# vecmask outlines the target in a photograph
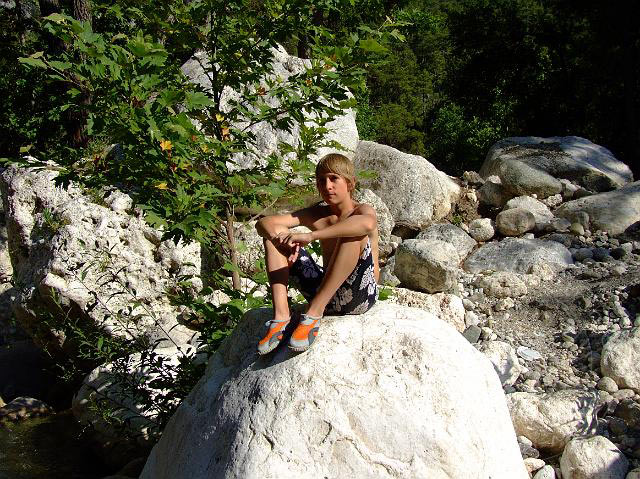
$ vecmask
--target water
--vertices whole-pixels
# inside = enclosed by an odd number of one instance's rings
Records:
[[[66,411],[47,417],[23,420],[15,423],[0,423],[0,479],[97,479],[110,474],[100,460],[89,448],[87,439],[83,439],[81,426],[75,421],[70,411]]]

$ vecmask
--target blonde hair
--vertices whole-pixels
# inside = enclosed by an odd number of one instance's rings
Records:
[[[316,166],[315,172],[316,178],[319,174],[326,173],[332,173],[340,175],[347,181],[351,195],[355,189],[355,184],[356,180],[355,175],[355,167],[352,161],[347,157],[338,153],[330,153],[321,158]]]

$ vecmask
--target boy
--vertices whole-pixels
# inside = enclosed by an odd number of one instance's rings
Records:
[[[255,227],[264,240],[267,270],[273,298],[274,316],[268,323],[269,329],[266,335],[258,344],[258,354],[265,354],[276,348],[283,338],[285,330],[291,319],[287,298],[287,288],[290,275],[297,280],[299,289],[308,301],[308,308],[291,336],[289,347],[297,351],[304,351],[310,347],[318,333],[319,326],[326,309],[333,314],[362,314],[372,306],[377,298],[379,273],[378,260],[378,230],[375,210],[369,205],[355,203],[352,196],[355,186],[354,164],[346,157],[339,154],[329,154],[321,159],[316,168],[316,185],[324,202],[289,214],[268,216],[259,220]],[[302,247],[317,239],[321,243],[324,269],[318,266]],[[288,229],[302,225],[310,229],[312,233],[291,233]]]

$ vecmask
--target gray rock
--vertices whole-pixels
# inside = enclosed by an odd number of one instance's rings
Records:
[[[502,185],[498,177],[489,177],[486,181],[477,191],[477,199],[483,204],[501,208],[506,204],[508,200],[515,196],[514,194],[507,191]]]
[[[598,194],[565,203],[555,210],[555,215],[573,221],[581,211],[589,214],[591,231],[599,230],[606,231],[611,235],[619,235],[640,221],[640,180],[616,190]]]
[[[397,226],[403,226],[419,231],[434,222],[445,217],[450,211],[453,203],[457,200],[460,194],[460,188],[450,177],[436,169],[432,164],[422,157],[403,153],[391,147],[367,141],[360,141],[354,157],[354,162],[357,170],[371,170],[377,173],[377,179],[361,181],[362,185],[377,194],[387,206]]]
[[[613,258],[617,260],[623,259],[627,254],[627,250],[621,247],[618,247],[611,250],[610,253]]]
[[[625,479],[629,464],[623,453],[608,439],[602,436],[596,436],[589,438],[574,438],[568,443],[561,456],[560,463],[563,479],[584,479],[588,478],[601,479]]]
[[[490,218],[480,218],[474,220],[470,222],[469,227],[469,235],[477,241],[485,242],[493,238],[495,234],[494,226]]]
[[[526,361],[532,361],[541,359],[542,355],[537,351],[533,349],[523,346],[517,347],[517,355]]]
[[[465,171],[462,176],[463,180],[473,186],[483,185],[485,181],[478,173],[474,171]]]
[[[14,399],[4,406],[0,407],[0,422],[5,421],[3,420],[15,421],[49,415],[53,413],[53,409],[48,405],[42,401],[34,398],[26,397],[19,397]]]
[[[590,258],[588,259],[593,258],[593,252],[591,248],[580,248],[576,250],[575,250],[572,255],[574,260],[577,261],[585,261],[583,260]]]
[[[300,126],[295,122],[291,132],[277,129],[265,122],[261,122],[250,125],[246,122],[239,122],[236,127],[256,136],[256,151],[235,154],[233,158],[233,164],[229,164],[230,169],[239,169],[248,168],[258,164],[266,164],[268,156],[278,150],[280,144],[287,143],[295,147],[300,143]],[[342,150],[331,147],[320,148],[312,157],[316,160],[328,153],[337,151],[351,158],[358,145],[359,138],[355,121],[355,112],[351,109],[347,109],[344,114],[325,126],[329,132],[325,140],[332,140],[342,145]],[[310,67],[310,61],[289,55],[282,46],[272,49],[273,80],[277,76],[286,81],[291,76],[300,74]],[[198,52],[181,67],[182,72],[193,82],[207,89],[211,89],[211,82],[203,67],[209,68],[210,63],[204,52]],[[220,108],[223,113],[233,108],[232,102],[240,98],[239,93],[229,88],[225,88],[220,101]],[[280,103],[278,99],[268,94],[271,89],[267,87],[267,94],[261,97],[270,107],[278,107]],[[312,123],[313,119],[307,115],[306,120]],[[265,79],[260,82],[266,86]]]
[[[533,229],[536,224],[534,215],[529,211],[519,208],[513,208],[511,209],[504,210],[497,215],[496,220],[496,225],[499,232],[505,236],[518,236]]]
[[[505,187],[509,184],[505,177],[513,177],[516,185],[530,185],[527,175],[534,176],[533,180],[542,181],[520,165],[524,164],[535,171],[546,174],[550,179],[563,178],[592,191],[608,191],[622,186],[634,180],[629,167],[614,157],[610,151],[583,138],[573,136],[544,138],[536,137],[517,137],[501,140],[492,146],[479,173],[483,178],[495,174],[501,177]],[[561,193],[563,185],[558,182],[559,189],[549,194]],[[541,191],[539,197],[550,196]],[[524,177],[518,178],[518,173],[523,173]],[[549,185],[553,184],[549,179]],[[548,188],[544,192],[552,190]]]
[[[595,248],[592,250],[593,256],[592,256],[595,261],[602,262],[606,261],[609,256],[610,256],[609,251],[608,249],[599,247],[600,248]]]
[[[482,332],[481,328],[476,325],[471,325],[466,328],[462,334],[464,338],[468,340],[470,344],[477,343],[479,340]]]
[[[554,216],[546,205],[536,199],[529,196],[521,196],[512,199],[507,202],[504,209],[520,208],[529,211],[534,215],[535,221],[535,226],[536,230],[540,230],[552,220],[553,220]]]
[[[483,245],[469,256],[464,263],[464,269],[469,272],[476,273],[487,270],[500,271],[507,271],[526,274],[531,272],[532,268],[538,264],[543,263],[551,264],[554,268],[563,269],[573,263],[571,254],[566,247],[552,241],[511,238],[507,238],[499,242],[493,242]]]
[[[550,465],[546,465],[536,472],[536,473],[533,477],[533,479],[555,479],[556,477],[555,471],[553,467]]]
[[[616,383],[612,378],[605,376],[600,379],[597,384],[597,388],[602,391],[605,391],[612,394],[616,392],[619,389]]]
[[[337,317],[324,321],[313,347],[303,354],[294,354],[283,346],[267,357],[258,357],[254,348],[271,310],[250,311],[210,361],[203,378],[177,410],[146,463],[140,479],[175,479],[217,477],[362,477],[392,478],[411,477],[485,477],[527,479],[498,378],[489,362],[450,326],[422,310],[380,303],[364,315]],[[406,411],[422,411],[415,415]]]
[[[451,290],[457,283],[458,272],[457,265],[459,261],[458,253],[451,244],[436,240],[420,240],[414,239],[404,241],[398,248],[396,255],[396,262],[394,273],[403,284],[410,288],[433,293]]]
[[[425,240],[436,240],[443,241],[452,245],[458,253],[461,262],[476,245],[476,241],[460,228],[451,224],[437,224],[431,226],[419,233],[416,239]]]
[[[579,222],[576,222],[572,223],[569,229],[569,231],[573,234],[578,236],[582,236],[585,234],[585,230],[581,223],[577,223]]]

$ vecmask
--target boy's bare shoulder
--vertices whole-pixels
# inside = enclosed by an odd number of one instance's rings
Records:
[[[374,208],[370,205],[365,203],[361,203],[356,206],[356,207],[353,214],[370,215],[376,216],[376,212]]]

